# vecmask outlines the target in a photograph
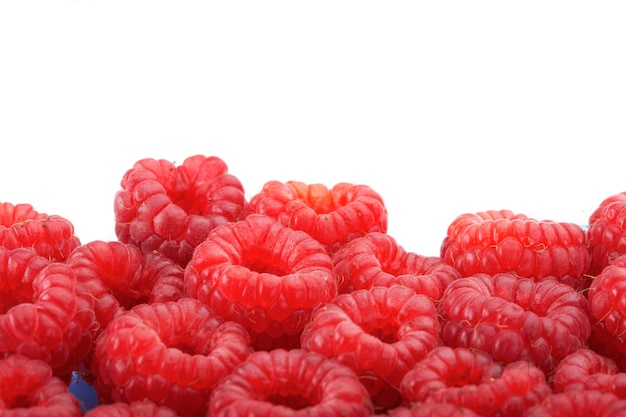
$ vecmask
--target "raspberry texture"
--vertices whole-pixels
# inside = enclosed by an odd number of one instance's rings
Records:
[[[204,416],[211,390],[251,353],[248,334],[242,326],[233,322],[226,322],[197,300],[185,297],[176,301],[138,305],[113,319],[97,339],[92,368],[95,379],[94,386],[103,403],[118,402],[130,403],[147,399],[160,406],[171,408],[181,417]]]
[[[445,345],[471,348],[490,353],[496,360],[506,363],[522,360],[535,364],[549,376],[560,360],[569,354],[585,346],[591,334],[591,325],[589,319],[589,304],[586,298],[570,286],[553,281],[536,282],[530,279],[520,278],[508,273],[501,273],[493,276],[479,274],[454,281],[448,287],[439,306],[442,317],[441,335]]]
[[[584,390],[582,391],[571,391],[550,395],[541,402],[528,409],[524,417],[569,417],[573,416],[590,417],[616,417],[626,415],[626,401],[609,392],[604,392],[597,390]]]
[[[65,262],[76,274],[78,280],[84,284],[95,301],[95,311],[100,330],[106,328],[111,319],[136,305],[143,303],[174,301],[186,295],[184,280],[184,269],[176,262],[156,251],[142,253],[136,246],[116,241],[107,242],[96,240],[87,243],[76,249]]]
[[[109,404],[102,404],[92,409],[85,413],[84,417],[178,417],[177,413],[173,410],[167,407],[157,405],[153,402],[148,400],[143,400],[139,401],[135,401],[129,404],[120,402]]]
[[[399,390],[400,382],[406,373],[431,350],[440,343],[435,305],[427,296],[415,293],[412,289],[398,285],[388,287],[374,287],[340,295],[325,305],[316,310],[310,322],[306,325],[301,337],[301,346],[304,350],[316,352],[333,359],[354,370],[367,388],[377,410],[390,409],[398,405],[401,399]]]
[[[365,289],[374,286],[380,286],[403,285],[413,289],[418,293],[426,295],[434,301],[438,301],[442,297],[444,289],[454,280],[461,276],[457,270],[438,257],[424,256],[404,250],[392,236],[381,232],[372,232],[362,237],[356,238],[343,246],[332,255],[333,262],[339,285],[339,293],[347,293],[357,289]]]
[[[390,417],[482,417],[471,409],[464,407],[448,403],[417,403],[411,406],[398,407],[383,416]],[[379,415],[377,416],[381,417],[384,415]]]
[[[185,296],[184,270],[178,263],[156,251],[142,253],[139,248],[133,245],[114,241],[108,242],[96,240],[85,244],[75,249],[65,262],[75,273],[78,281],[85,286],[87,292],[94,301],[94,309],[97,325],[94,337],[98,336],[108,325],[113,318],[139,304],[158,302],[175,301]],[[92,382],[90,365],[93,349],[84,359],[76,370],[86,382]]]
[[[116,193],[114,201],[115,231],[119,241],[136,245],[144,252],[158,250],[184,267],[189,260],[195,247],[205,239],[208,232],[216,226],[241,219],[244,214],[246,200],[243,186],[237,177],[228,173],[227,165],[220,158],[213,156],[194,155],[185,159],[181,165],[177,166],[168,161],[148,158],[137,161],[122,177],[120,190]]]
[[[51,367],[43,361],[26,357],[17,353],[6,358],[0,360],[0,414],[4,417],[78,417],[82,415],[78,401],[68,390],[66,383],[54,375]]]
[[[10,249],[14,249],[23,247],[32,249],[39,255],[54,261],[63,261],[74,249],[80,245],[80,240],[74,233],[74,225],[67,219],[58,215],[50,215],[36,211],[31,204],[15,204],[6,203],[0,203],[0,246]]]
[[[626,255],[626,225],[624,221],[626,218],[626,192],[621,192],[610,196],[603,200],[599,205],[592,213],[589,218],[589,225],[587,229],[587,233],[589,244],[589,250],[591,254],[591,264],[589,268],[589,273],[594,276],[601,272],[603,268],[612,263],[615,259],[621,255]]]
[[[619,372],[615,361],[592,350],[587,348],[583,348],[565,357],[559,364],[554,374],[554,388],[555,392],[573,391],[581,391],[589,389],[599,390],[605,392],[611,392],[622,398],[626,398],[626,373]]]
[[[551,395],[552,391],[545,378],[545,374],[538,368],[527,362],[519,361],[503,365],[487,354],[466,348],[454,348],[447,346],[440,346],[432,350],[407,373],[400,388],[404,399],[411,402],[440,404],[447,403],[470,409],[480,415],[489,416],[523,416],[526,410]]]
[[[248,213],[264,214],[277,219],[285,226],[304,231],[325,245],[331,253],[339,247],[352,239],[373,232],[387,232],[388,220],[388,213],[382,197],[369,186],[342,182],[336,184],[330,188],[322,184],[307,184],[297,181],[282,182],[274,180],[265,183],[261,191],[251,198],[248,205]]]
[[[615,360],[620,370],[625,371],[626,367],[626,322],[625,316],[626,312],[626,306],[624,302],[626,298],[626,255],[621,255],[604,268],[593,280],[588,293],[588,297],[591,311],[592,333],[590,344],[594,350]]]
[[[508,210],[492,211],[462,214],[453,220],[441,245],[441,257],[460,272],[464,276],[469,276],[479,273],[494,274],[504,272],[512,273],[518,276],[537,280],[554,279],[580,290],[587,288],[589,282],[585,275],[590,265],[590,255],[587,244],[586,231],[578,225],[571,223],[531,219],[523,214],[516,214]]]
[[[253,353],[217,386],[211,395],[208,415],[215,417],[245,417],[249,416],[264,417],[278,416],[285,417],[331,417],[335,416],[368,417],[373,415],[373,408],[366,390],[352,370],[323,355],[298,349],[287,350],[278,348],[271,351],[258,351]]]
[[[244,220],[214,228],[205,241],[197,247],[185,271],[185,280],[189,296],[197,298],[226,320],[232,320],[241,324],[250,332],[254,346],[258,349],[269,349],[275,347],[297,347],[301,331],[310,318],[313,310],[337,296],[337,284],[331,258],[322,244],[304,232],[288,228],[267,215],[251,214]]]
[[[29,249],[21,248],[9,250],[0,246],[0,336],[0,357],[7,357],[12,354],[21,354],[30,358],[43,360],[51,366],[56,376],[69,380],[72,370],[88,353],[92,348],[96,321],[93,301],[82,284],[78,282],[72,270],[65,264],[58,262],[52,262]]]

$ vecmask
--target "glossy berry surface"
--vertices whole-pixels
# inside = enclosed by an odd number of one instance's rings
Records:
[[[210,401],[209,414],[213,417],[244,417],[248,416],[269,417],[275,416],[290,417],[331,417],[338,416],[367,417],[373,415],[373,408],[366,390],[355,373],[349,368],[320,354],[299,349],[286,350],[278,348],[269,352],[263,351],[254,352],[228,376],[218,386],[213,392]]]
[[[536,282],[530,279],[524,279],[504,272],[493,276],[479,274],[457,280],[448,286],[439,307],[442,315],[442,337],[444,344],[476,349],[491,354],[495,360],[507,363],[521,360],[536,365],[549,375],[560,360],[569,354],[585,346],[591,335],[588,299],[568,285],[552,281]]]
[[[319,242],[304,232],[288,228],[269,216],[261,215],[250,215],[243,221],[232,223],[216,228],[196,250],[185,272],[185,279],[189,295],[201,301],[226,320],[232,320],[243,325],[252,335],[256,347],[271,348],[272,339],[291,338],[291,343],[299,343],[299,336],[304,326],[310,319],[313,310],[337,296],[337,284],[330,256]]]
[[[114,201],[115,233],[120,241],[136,245],[144,252],[155,250],[159,251],[183,266],[188,262],[195,247],[205,239],[208,232],[216,226],[241,219],[246,205],[246,200],[243,186],[237,177],[229,173],[226,163],[220,158],[213,156],[194,155],[186,158],[180,166],[168,161],[146,158],[138,161],[126,172],[121,181],[121,189],[116,193]]]
[[[298,181],[281,182],[274,180],[265,183],[261,191],[250,198],[248,209],[248,213],[264,214],[276,219],[285,226],[304,231],[326,246],[331,253],[352,239],[373,232],[386,232],[388,225],[388,213],[381,195],[367,185],[346,183],[338,183],[331,187],[321,184],[308,184]]]
[[[545,220],[541,221],[529,218],[525,215],[506,210],[493,210],[484,212],[461,214],[449,226],[441,247],[441,257],[460,272],[464,277],[479,273],[493,274],[505,272],[536,280],[554,279],[572,286],[579,290],[585,289],[589,281],[584,275],[590,266],[590,258],[585,231],[577,224]]]
[[[96,379],[95,388],[104,402],[124,402],[128,403],[146,398],[161,406],[169,407],[184,417],[196,416],[205,412],[210,393],[222,379],[251,353],[248,334],[245,329],[236,323],[222,320],[196,299],[182,298],[176,301],[138,305],[114,318],[98,338],[95,349],[92,371]]]
[[[301,347],[308,351],[313,351],[334,359],[354,370],[368,388],[369,393],[377,409],[389,409],[400,404],[399,386],[406,373],[431,350],[440,343],[438,322],[434,303],[426,295],[416,294],[412,289],[399,285],[388,287],[374,287],[340,295],[330,302],[316,310],[311,320],[304,329],[301,339]]]

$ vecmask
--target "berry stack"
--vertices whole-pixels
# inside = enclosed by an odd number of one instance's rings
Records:
[[[572,223],[534,219],[507,209],[461,214],[449,224],[439,256],[426,256],[409,251],[388,232],[388,212],[381,194],[368,185],[341,182],[327,185],[269,179],[258,193],[247,198],[243,184],[219,157],[194,155],[179,164],[148,158],[137,161],[121,178],[119,191],[112,197],[117,240],[81,242],[68,218],[38,212],[29,204],[0,203],[0,414],[8,416],[104,417],[109,416],[179,417],[294,416],[416,417],[421,416],[537,417],[578,415],[601,416],[626,415],[626,216],[626,192],[607,197],[590,217],[588,229]]]

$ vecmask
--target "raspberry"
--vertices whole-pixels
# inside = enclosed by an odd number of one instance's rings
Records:
[[[205,241],[197,247],[185,271],[185,280],[189,296],[197,298],[226,320],[232,320],[241,324],[249,330],[255,347],[259,349],[269,349],[273,347],[297,347],[302,329],[309,320],[314,309],[329,301],[337,295],[337,284],[330,255],[322,245],[308,234],[284,226],[267,215],[251,214],[244,220],[227,224],[213,229]]]
[[[142,400],[140,401],[135,401],[129,404],[120,402],[100,405],[85,413],[84,417],[178,417],[175,411],[167,407],[157,405],[153,402],[148,400]]]
[[[590,264],[590,256],[587,245],[586,233],[579,225],[546,220],[542,221],[531,219],[522,214],[515,214],[508,210],[461,214],[450,225],[441,247],[441,257],[460,272],[464,276],[469,276],[479,273],[494,274],[504,272],[512,273],[520,277],[531,278],[535,280],[554,279],[580,290],[587,288],[589,281],[585,276]]]
[[[507,363],[520,360],[528,361],[542,369],[548,376],[561,359],[586,345],[591,333],[591,325],[589,319],[589,304],[586,298],[568,285],[552,281],[537,282],[507,273],[493,275],[479,274],[453,281],[448,287],[439,306],[442,317],[441,335],[445,345],[471,348],[490,353],[495,360]]]
[[[54,261],[63,261],[74,249],[80,245],[80,240],[74,234],[74,226],[70,221],[61,216],[37,212],[30,204],[14,204],[6,203],[0,203],[0,246],[10,249],[14,249],[23,247],[32,249],[39,255]]]
[[[626,400],[621,399],[614,394],[597,390],[585,390],[583,391],[571,391],[550,395],[541,402],[528,409],[524,417],[569,417],[574,416],[597,417],[614,417],[626,415]]]
[[[480,417],[477,413],[470,409],[465,407],[462,407],[448,403],[418,403],[408,407],[397,407],[384,416],[391,417]]]
[[[339,295],[330,302],[316,310],[310,322],[306,325],[301,337],[301,346],[304,350],[316,352],[333,359],[354,370],[366,386],[376,408],[381,409],[390,409],[399,404],[400,398],[399,386],[402,379],[409,370],[440,342],[435,304],[427,296],[415,293],[412,289],[398,285],[388,287],[374,287]]]
[[[67,265],[57,262],[51,262],[29,249],[21,248],[10,250],[0,247],[0,345],[0,357],[18,353],[31,358],[46,361],[52,368],[55,375],[69,380],[72,370],[90,352],[95,332],[95,315],[93,311],[93,301],[82,284],[77,281],[73,272]]]
[[[352,370],[323,355],[298,349],[287,350],[278,348],[271,351],[258,351],[253,353],[215,388],[210,399],[208,416],[217,417],[245,417],[253,415],[257,417],[284,416],[330,417],[334,416],[367,417],[373,415],[373,408],[366,390]]]
[[[561,392],[575,390],[580,391],[590,389],[599,390],[605,392],[611,392],[622,398],[626,398],[626,374],[619,372],[615,361],[598,353],[593,350],[587,348],[583,348],[565,357],[559,364],[554,374],[554,391]]]
[[[592,213],[589,218],[589,225],[587,229],[587,235],[589,243],[589,250],[591,254],[591,262],[588,273],[594,276],[601,272],[603,268],[612,263],[614,259],[622,255],[626,255],[626,226],[624,222],[626,218],[626,192],[621,192],[605,198]]]
[[[241,325],[233,322],[226,322],[197,300],[185,297],[175,301],[138,305],[114,318],[97,339],[91,370],[95,376],[94,386],[103,403],[116,402],[130,403],[145,399],[152,401],[157,405],[171,408],[182,417],[204,415],[210,393],[220,380],[230,373],[235,366],[243,361],[251,352],[248,333]]]
[[[335,252],[332,256],[334,267],[340,284],[339,293],[348,293],[356,289],[364,289],[374,286],[389,286],[398,284],[412,288],[418,293],[426,295],[434,301],[440,300],[444,290],[450,282],[460,277],[458,271],[438,257],[423,256],[410,252],[405,251],[392,236],[381,232],[373,232],[349,242]]]
[[[265,183],[261,191],[250,199],[247,212],[267,215],[277,219],[285,226],[298,230],[303,230],[326,246],[331,253],[345,243],[356,237],[372,232],[387,232],[388,214],[382,197],[369,186],[346,183],[339,183],[329,188],[322,184],[307,184],[296,181],[281,182],[273,180]]]
[[[121,181],[121,189],[116,193],[114,201],[115,223],[115,231],[119,241],[136,245],[144,252],[158,250],[184,267],[189,260],[195,247],[205,239],[209,231],[219,225],[243,218],[246,202],[243,186],[238,178],[228,173],[227,165],[219,157],[196,155],[185,159],[179,167],[168,161],[148,158],[137,161],[132,168],[125,173]]]
[[[143,303],[174,301],[186,295],[184,280],[184,269],[173,260],[156,251],[143,253],[134,245],[117,242],[92,241],[75,249],[65,262],[75,273],[78,281],[82,283],[94,301],[94,308],[97,324],[95,338],[105,329],[113,318],[136,305]],[[92,357],[89,353],[77,370],[83,379],[91,383],[92,377],[89,365]]]
[[[144,302],[159,302],[174,301],[186,295],[184,280],[184,269],[174,261],[155,251],[143,253],[136,246],[114,241],[108,242],[96,240],[85,244],[74,250],[65,263],[71,267],[77,277],[88,289],[95,302],[95,312],[101,330],[107,327],[110,320],[122,312]]]
[[[446,403],[470,409],[480,415],[489,416],[522,416],[527,409],[550,395],[552,391],[545,379],[545,374],[538,368],[524,361],[513,362],[505,365],[495,361],[490,355],[466,348],[454,348],[447,346],[439,346],[429,352],[427,356],[413,367],[405,376],[400,387],[403,397],[406,401],[437,404]]]
[[[66,383],[54,375],[51,367],[43,361],[26,357],[17,353],[0,360],[0,414],[5,417],[78,417],[82,415],[78,401],[68,390]]]
[[[626,255],[621,255],[614,260],[601,271],[592,282],[587,295],[589,301],[593,326],[592,329],[593,333],[590,343],[591,347],[598,352],[615,360],[620,370],[626,370],[626,339],[624,335],[626,331],[626,306],[623,302],[626,298]]]

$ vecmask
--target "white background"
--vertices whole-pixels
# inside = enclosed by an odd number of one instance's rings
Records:
[[[115,239],[112,203],[122,176],[137,160],[148,157],[179,162],[194,154],[219,156],[242,182],[250,197],[268,180],[294,180],[331,186],[341,181],[369,184],[383,196],[389,212],[389,231],[407,251],[436,256],[449,223],[461,213],[505,208],[537,218],[585,224],[591,212],[605,197],[626,190],[626,23],[624,2],[482,1],[229,1],[3,0],[0,7],[0,201],[32,204],[38,211],[70,218],[81,241]]]

